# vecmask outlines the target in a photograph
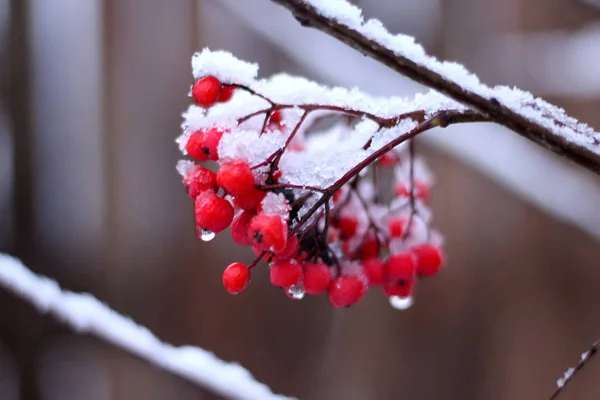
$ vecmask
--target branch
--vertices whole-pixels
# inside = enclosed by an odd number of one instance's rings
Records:
[[[582,354],[580,360],[577,365],[573,368],[569,368],[565,372],[562,377],[557,380],[557,388],[550,398],[550,400],[555,400],[558,396],[564,389],[569,382],[580,372],[597,353],[600,346],[600,341],[595,341],[590,347],[587,351]]]
[[[364,159],[348,171],[325,190],[325,192],[303,216],[292,230],[291,234],[297,233],[302,226],[316,213],[319,208],[329,201],[333,194],[352,179],[359,175],[359,173],[389,151],[401,144],[415,137],[419,134],[434,128],[439,127],[445,128],[450,125],[455,124],[475,122],[482,122],[486,119],[482,115],[469,111],[463,111],[448,110],[444,111],[440,111],[430,118],[422,122],[413,129],[399,136],[377,150]]]
[[[426,54],[421,46],[415,43],[413,39],[404,35],[392,35],[376,20],[364,21],[360,9],[350,4],[345,0],[271,0],[290,10],[303,26],[312,26],[334,37],[364,54],[371,57],[412,80],[434,89],[488,117],[492,121],[504,126],[542,146],[600,175],[600,133],[570,117],[561,109],[518,89],[503,87],[492,88],[479,82],[478,78],[469,72],[461,65],[454,63],[444,63]]]
[[[266,385],[256,381],[249,372],[238,364],[228,363],[219,359],[213,354],[200,348],[191,346],[176,347],[161,341],[148,329],[117,313],[89,294],[79,294],[61,289],[56,282],[45,277],[37,275],[13,257],[0,253],[0,286],[32,304],[42,313],[50,313],[78,332],[91,334],[178,376],[211,390],[220,395],[231,399],[284,400],[289,397],[273,394]]]

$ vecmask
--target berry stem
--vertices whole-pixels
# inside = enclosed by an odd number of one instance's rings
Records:
[[[373,201],[376,205],[380,203],[380,199],[379,174],[379,167],[376,165],[372,170],[372,178],[374,191],[373,194]]]
[[[299,130],[302,124],[310,112],[310,111],[306,110],[302,115],[287,139],[283,147],[276,152],[276,155],[271,165],[269,175],[267,181],[272,181],[273,173],[277,170],[279,162],[283,154]]]
[[[249,270],[252,270],[263,258],[267,253],[267,251],[262,251],[248,267]]]
[[[361,195],[358,190],[354,190],[356,196],[364,210],[366,215],[369,222],[369,229],[373,229],[377,235],[378,233],[382,235],[386,241],[389,241],[389,238],[387,236],[380,228],[373,219],[373,218],[369,210],[367,203],[363,197]],[[368,229],[365,235],[365,238],[368,233]]]
[[[403,235],[403,241],[407,238],[412,227],[414,217],[416,213],[415,202],[415,188],[414,171],[415,149],[415,140],[411,139],[409,142],[409,181],[410,189],[409,187],[410,195],[409,199],[410,211],[409,219],[407,225],[407,226]]]
[[[331,212],[329,202],[325,202],[324,206],[325,210],[324,228],[322,232],[322,239],[326,244],[327,242],[327,237],[330,219],[330,216]]]
[[[244,86],[238,85],[241,88],[269,102],[271,106],[251,113],[238,119],[238,124],[245,122],[254,117],[264,114],[270,115],[274,112],[280,110],[297,108],[307,112],[318,111],[330,111],[360,118],[367,118],[377,123],[381,127],[389,128],[395,126],[401,121],[408,118],[418,122],[424,121],[427,113],[423,110],[418,110],[404,113],[388,118],[378,116],[375,114],[360,110],[351,109],[338,106],[322,104],[279,104],[251,89]]]
[[[253,95],[261,98],[268,102],[274,107],[276,103],[266,96],[254,90],[247,86],[239,84],[235,84],[231,86],[241,89]]]

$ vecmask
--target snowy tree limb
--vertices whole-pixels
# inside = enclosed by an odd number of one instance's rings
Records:
[[[344,0],[271,0],[289,9],[302,25],[314,27],[336,38],[366,55],[371,57],[412,80],[434,89],[463,104],[483,114],[494,122],[504,126],[542,146],[600,175],[600,134],[589,127],[568,116],[562,109],[520,90],[506,87],[490,87],[480,83],[477,77],[470,73],[461,65],[455,63],[441,62],[425,53],[422,47],[414,42],[413,38],[403,35],[392,35],[376,20],[363,21],[361,10]]]
[[[178,376],[197,384],[227,398],[245,400],[255,399],[266,400],[282,400],[290,398],[272,393],[267,386],[256,381],[249,372],[238,364],[225,362],[219,359],[212,353],[197,347],[189,346],[176,347],[160,340],[149,330],[111,309],[89,294],[79,294],[61,289],[55,281],[36,274],[31,271],[18,260],[10,256],[0,253],[0,286],[20,297],[33,305],[42,313],[50,313],[80,333],[89,333]]]

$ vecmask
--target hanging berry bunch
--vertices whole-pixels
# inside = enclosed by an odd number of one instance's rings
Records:
[[[178,140],[181,150],[193,161],[181,160],[177,167],[193,202],[198,236],[206,242],[228,227],[235,242],[252,248],[257,258],[249,265],[234,261],[223,273],[223,285],[234,295],[244,290],[251,280],[251,271],[263,261],[269,266],[271,284],[281,288],[288,297],[296,299],[326,293],[333,307],[347,307],[359,301],[369,288],[379,287],[397,308],[409,304],[419,279],[434,276],[444,263],[440,236],[430,228],[429,194],[430,176],[423,164],[416,156],[413,137],[424,131],[458,122],[470,122],[470,113],[461,106],[433,92],[408,100],[400,98],[373,98],[354,90],[330,89],[301,78],[279,75],[267,80],[256,80],[258,66],[238,60],[227,52],[212,52],[207,49],[194,55],[192,63],[196,80],[191,91],[195,104],[184,115],[183,134]],[[216,162],[216,173],[199,163]]]

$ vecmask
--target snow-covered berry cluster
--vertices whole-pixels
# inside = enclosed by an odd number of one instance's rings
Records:
[[[431,178],[422,161],[416,157],[413,138],[428,123],[427,129],[444,124],[432,118],[432,110],[443,109],[443,98],[434,94],[410,101],[398,98],[380,99],[339,88],[329,89],[303,79],[280,75],[267,80],[256,80],[257,66],[236,59],[228,53],[205,50],[194,56],[193,65],[196,80],[191,91],[195,103],[184,116],[183,133],[178,140],[181,150],[192,159],[179,161],[178,168],[194,206],[196,228],[199,237],[206,242],[228,227],[235,242],[252,248],[257,258],[249,265],[234,261],[223,273],[223,284],[229,293],[238,294],[250,283],[252,269],[262,261],[268,262],[271,283],[293,299],[326,293],[333,307],[347,307],[359,301],[370,287],[380,287],[394,306],[403,307],[411,301],[417,280],[435,275],[444,263],[440,236],[430,228],[429,193]]]

